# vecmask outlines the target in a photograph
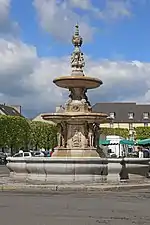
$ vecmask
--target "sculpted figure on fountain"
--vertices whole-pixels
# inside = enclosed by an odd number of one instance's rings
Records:
[[[75,76],[75,74],[84,76],[83,71],[83,67],[85,66],[84,55],[81,51],[80,48],[82,44],[83,40],[81,36],[79,34],[79,27],[78,25],[74,26],[76,27],[75,33],[72,38],[72,42],[75,48],[72,54],[71,59],[72,75],[74,74]]]
[[[67,142],[67,123],[66,122],[62,122],[62,123],[57,124],[58,130],[57,138],[58,142],[58,147],[61,147],[66,148]]]
[[[74,148],[78,148],[81,147],[81,133],[77,130],[75,130],[74,136],[72,138],[73,146]]]
[[[100,132],[99,124],[95,123],[93,125],[93,130],[94,136],[93,145],[96,149],[98,147],[99,135],[100,135],[99,130]]]

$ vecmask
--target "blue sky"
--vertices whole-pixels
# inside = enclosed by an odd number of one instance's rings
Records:
[[[149,43],[150,39],[150,2],[148,1],[142,4],[142,0],[140,1],[131,1],[129,9],[131,15],[121,18],[117,18],[113,20],[111,18],[107,20],[99,20],[95,18],[88,12],[85,13],[84,10],[74,9],[80,15],[86,14],[91,16],[88,23],[92,26],[97,28],[92,40],[84,46],[84,52],[93,56],[93,57],[114,59],[118,59],[123,58],[127,60],[134,60],[149,61],[149,57],[150,47]],[[65,55],[69,53],[71,49],[70,43],[65,43],[60,40],[56,40],[52,33],[42,30],[38,23],[37,19],[37,15],[32,0],[21,1],[19,0],[12,0],[11,13],[11,18],[19,23],[20,29],[20,38],[27,43],[37,46],[38,54],[41,56],[61,56]],[[94,6],[103,9],[106,3],[106,1],[93,0],[92,2]]]
[[[92,104],[97,102],[104,101],[110,102],[115,101],[134,101],[140,103],[150,103],[150,43],[150,1],[148,0],[40,0],[0,0],[0,60],[1,64],[0,71],[0,102],[4,102],[7,104],[20,104],[23,109],[23,113],[31,118],[40,113],[54,111],[57,105],[64,104],[67,99],[68,92],[55,86],[52,81],[58,76],[69,75],[71,71],[70,64],[70,55],[73,49],[71,42],[71,37],[74,31],[74,27],[77,21],[80,26],[80,32],[84,41],[82,48],[86,59],[85,73],[89,76],[94,76],[102,79],[103,83],[102,87],[88,93]]]

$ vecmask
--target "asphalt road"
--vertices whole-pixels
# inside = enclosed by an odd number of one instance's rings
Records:
[[[8,176],[9,175],[9,171],[5,165],[0,165],[0,177]]]
[[[86,194],[88,193],[65,194],[61,193],[57,194],[42,195],[36,194],[21,194],[1,192],[0,195],[0,224],[3,225],[51,225],[95,225],[99,224],[110,225],[129,225],[133,224],[140,225],[150,225],[150,215],[149,211],[150,201],[150,190],[145,190],[141,191],[137,190],[139,191],[121,192],[116,193],[112,192],[98,193]]]

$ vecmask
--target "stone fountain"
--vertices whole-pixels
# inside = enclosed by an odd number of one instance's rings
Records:
[[[74,50],[71,57],[71,62],[72,72],[70,76],[64,76],[56,78],[53,82],[59,87],[68,89],[70,93],[69,98],[65,105],[64,113],[43,114],[42,117],[44,120],[48,120],[56,122],[59,130],[58,135],[58,145],[52,157],[99,157],[101,153],[100,150],[98,153],[99,127],[100,123],[107,122],[107,115],[105,114],[92,112],[92,108],[90,103],[86,94],[88,89],[93,89],[98,87],[102,84],[101,80],[91,77],[85,76],[83,69],[85,65],[84,56],[80,48],[83,42],[82,38],[79,34],[79,28],[77,24],[75,32],[72,38],[72,42],[74,46]]]
[[[83,41],[79,33],[79,28],[76,24],[76,29],[72,39],[72,42],[74,46],[74,50],[71,57],[71,64],[72,70],[71,75],[57,78],[53,81],[59,87],[68,89],[70,93],[69,95],[69,99],[66,103],[63,112],[59,113],[51,113],[42,114],[42,119],[52,121],[58,125],[58,144],[51,158],[45,157],[39,157],[21,158],[9,157],[8,160],[7,166],[10,171],[10,177],[15,181],[24,181],[29,183],[48,184],[59,184],[76,183],[89,184],[95,182],[103,182],[107,180],[107,182],[117,182],[121,179],[128,179],[128,173],[135,174],[146,177],[149,172],[149,159],[134,159],[130,158],[116,159],[107,159],[102,157],[103,155],[98,143],[100,134],[99,129],[101,123],[108,122],[109,119],[106,114],[92,112],[92,108],[87,96],[87,90],[96,88],[103,84],[101,80],[91,77],[85,76],[83,69],[85,65],[84,56],[80,48]]]

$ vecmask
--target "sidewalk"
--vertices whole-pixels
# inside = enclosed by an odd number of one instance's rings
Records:
[[[150,188],[150,181],[148,180],[147,180],[144,182],[138,182],[130,183],[132,182],[114,183],[110,184],[106,183],[102,183],[84,184],[62,184],[58,185],[52,184],[48,184],[38,185],[34,184],[18,183],[14,183],[7,180],[8,181],[0,184],[0,191],[5,192],[22,192],[41,193],[50,193],[55,192],[53,193],[60,192],[79,192],[77,191],[84,192],[95,192],[114,191],[121,191],[135,189],[145,189]]]

